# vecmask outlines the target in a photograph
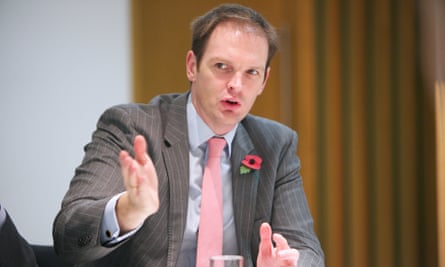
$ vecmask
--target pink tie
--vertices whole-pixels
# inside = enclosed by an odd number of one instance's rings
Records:
[[[208,140],[208,158],[203,177],[202,187],[201,206],[197,250],[197,267],[209,267],[209,258],[214,255],[222,255],[223,219],[222,188],[220,165],[220,161],[221,153],[226,144],[226,142],[224,138],[213,137]]]

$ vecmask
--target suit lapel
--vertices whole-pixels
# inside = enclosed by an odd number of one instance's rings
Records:
[[[232,153],[231,157],[232,171],[232,184],[235,222],[239,248],[241,253],[245,257],[250,257],[250,246],[253,228],[252,222],[254,222],[258,180],[253,172],[246,174],[240,174],[240,170],[241,162],[247,154],[254,154],[254,146],[245,128],[240,124],[232,144]],[[245,261],[249,262],[250,258]]]
[[[169,245],[167,266],[175,266],[181,245],[186,221],[188,197],[189,185],[189,160],[188,133],[183,129],[187,129],[186,112],[186,104],[187,94],[184,94],[173,101],[169,108],[166,118],[166,123],[163,152],[163,157],[166,168],[169,186],[169,208],[168,231],[168,239]]]

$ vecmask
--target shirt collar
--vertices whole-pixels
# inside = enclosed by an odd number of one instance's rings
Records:
[[[189,136],[189,141],[190,149],[193,151],[198,148],[202,144],[207,142],[208,139],[216,135],[207,125],[201,118],[197,112],[191,100],[191,92],[188,97],[186,109],[187,115],[187,124]],[[231,152],[231,145],[235,135],[236,130],[239,124],[237,124],[233,129],[221,137],[225,138],[228,145],[228,155],[230,158]]]

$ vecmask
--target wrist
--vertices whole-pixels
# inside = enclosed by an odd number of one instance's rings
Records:
[[[127,192],[124,192],[117,201],[116,208],[116,215],[120,230],[120,235],[122,235],[137,228],[137,227],[141,225],[148,216],[147,214],[136,207],[130,203]]]

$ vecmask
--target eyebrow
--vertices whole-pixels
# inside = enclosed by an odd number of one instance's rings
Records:
[[[230,60],[225,59],[221,57],[217,56],[217,57],[210,58],[209,62],[210,61],[214,61],[219,62],[219,61],[231,63],[229,64],[233,65]],[[250,69],[249,70],[251,69],[255,69],[265,71],[266,68],[265,65],[266,64],[259,66],[251,66],[246,69]]]

